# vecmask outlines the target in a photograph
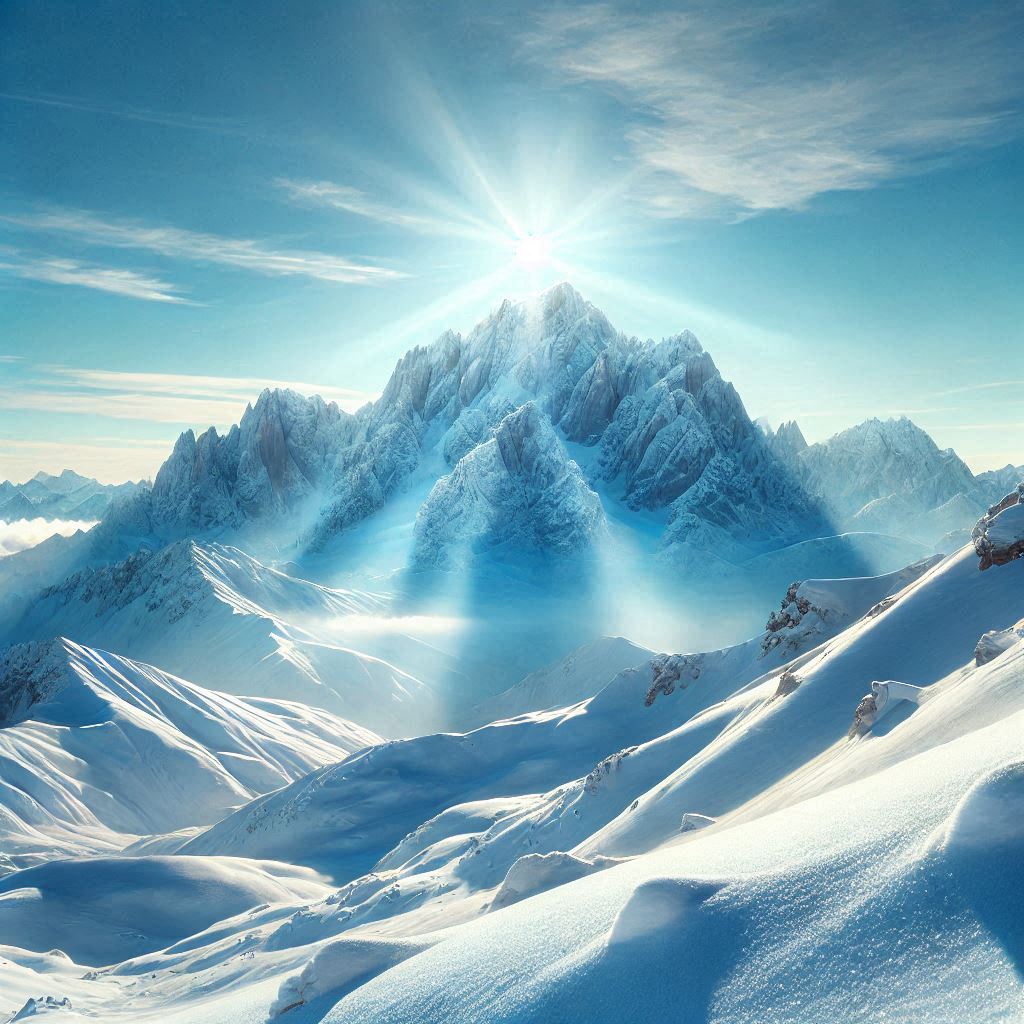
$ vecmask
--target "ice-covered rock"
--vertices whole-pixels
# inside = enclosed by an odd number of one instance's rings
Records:
[[[848,733],[849,738],[863,735],[868,732],[888,705],[900,701],[908,701],[915,704],[920,704],[926,694],[924,688],[895,680],[872,681],[869,693],[862,698],[855,710],[854,718]]]
[[[974,653],[977,666],[985,665],[1017,645],[1024,636],[1024,618],[1015,625],[1002,630],[991,630],[984,633],[978,640]]]
[[[67,996],[59,997],[50,995],[35,997],[30,997],[23,1006],[11,1019],[12,1023],[46,1015],[56,1011],[72,1009],[72,1002]]]
[[[451,473],[436,484],[417,516],[414,560],[421,565],[456,565],[478,552],[506,544],[568,555],[586,549],[605,522],[599,499],[588,485],[577,464],[569,458],[553,427],[534,402],[527,403],[501,421],[491,439],[473,449],[459,461]]]

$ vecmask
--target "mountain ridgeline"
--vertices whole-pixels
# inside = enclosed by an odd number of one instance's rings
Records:
[[[351,415],[320,398],[267,389],[226,434],[183,432],[152,484],[115,503],[89,541],[93,564],[126,556],[138,541],[156,545],[188,537],[254,542],[253,534],[272,536],[275,549],[301,554],[333,549],[346,532],[380,512],[399,494],[414,490],[418,509],[410,558],[414,567],[447,566],[495,549],[535,549],[559,558],[587,552],[602,534],[610,510],[623,520],[655,524],[660,560],[681,568],[739,565],[776,548],[846,532],[901,537],[930,548],[964,542],[970,525],[1005,489],[1016,468],[976,477],[952,450],[941,451],[927,434],[908,420],[867,421],[820,444],[808,445],[792,421],[773,431],[752,423],[735,388],[722,378],[711,357],[689,331],[654,343],[625,336],[566,283],[518,304],[507,300],[466,336],[450,331],[401,357],[380,398]]]
[[[597,493],[632,510],[662,511],[664,548],[714,546],[736,559],[825,528],[820,506],[748,416],[739,397],[691,333],[654,342],[625,337],[568,285],[560,285],[533,301],[506,303],[465,337],[448,331],[430,346],[414,348],[400,360],[380,398],[354,414],[288,391],[265,391],[228,434],[184,432],[157,475],[151,491],[116,509],[111,519],[126,518],[161,540],[287,522],[299,546],[319,549],[384,506],[418,468],[435,464],[440,482],[424,508],[415,550],[429,562],[443,561],[433,519],[469,476],[494,486],[491,511],[473,526],[476,549],[510,540],[502,520],[512,518],[517,541],[564,550],[587,545],[602,517]],[[526,430],[533,455],[528,468],[511,437]],[[562,526],[554,531],[527,527],[534,514],[553,516]],[[566,447],[584,455],[574,461]]]

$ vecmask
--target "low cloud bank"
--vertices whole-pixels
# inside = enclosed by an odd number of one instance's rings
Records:
[[[9,522],[0,521],[0,558],[34,546],[54,535],[70,536],[79,530],[89,530],[96,524],[94,521],[51,520],[36,518],[31,520],[25,519]]]

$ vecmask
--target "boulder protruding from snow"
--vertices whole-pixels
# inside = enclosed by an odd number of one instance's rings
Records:
[[[1008,629],[987,631],[979,638],[974,652],[976,665],[981,666],[987,664],[1019,643],[1024,636],[1024,618]]]
[[[994,565],[1003,565],[1024,555],[1024,482],[1021,482],[999,502],[988,509],[987,513],[979,519],[972,534],[975,549],[980,559],[979,568],[983,571]]]
[[[869,732],[888,704],[901,700],[906,700],[918,705],[923,698],[924,688],[894,680],[872,681],[870,691],[860,701],[855,711],[854,719],[848,732],[849,739]]]

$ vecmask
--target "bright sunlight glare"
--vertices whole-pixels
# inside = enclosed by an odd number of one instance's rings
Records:
[[[515,250],[515,260],[517,264],[526,269],[531,270],[538,269],[546,266],[552,262],[551,241],[549,237],[539,234],[527,234],[517,240]]]

